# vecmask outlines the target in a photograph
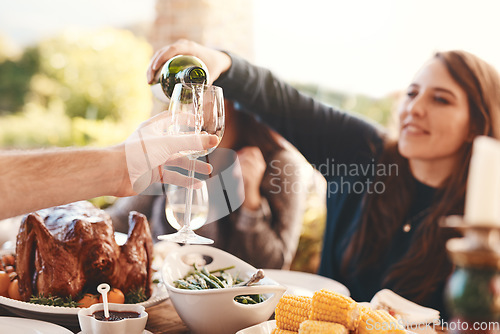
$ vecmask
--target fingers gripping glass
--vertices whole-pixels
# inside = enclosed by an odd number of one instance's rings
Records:
[[[209,86],[201,84],[184,84],[180,83],[175,85],[170,101],[169,111],[173,120],[167,132],[172,135],[195,134],[206,133],[216,135],[221,139],[224,131],[224,119],[225,115],[222,88],[215,86]],[[185,206],[183,223],[177,233],[159,236],[159,239],[188,244],[212,244],[213,240],[196,235],[191,224],[195,207],[192,206],[193,194],[194,172],[195,162],[197,158],[204,156],[212,152],[216,148],[211,148],[207,150],[200,150],[194,149],[180,152],[190,158],[189,169],[189,179],[190,183],[185,192]]]

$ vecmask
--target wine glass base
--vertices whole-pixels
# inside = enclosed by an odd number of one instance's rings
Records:
[[[187,244],[212,244],[215,242],[211,239],[200,236],[196,234],[192,231],[183,231],[181,230],[177,232],[172,234],[158,236],[158,239],[163,240],[180,243]]]

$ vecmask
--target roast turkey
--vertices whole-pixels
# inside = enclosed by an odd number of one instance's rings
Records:
[[[109,215],[86,201],[82,201],[42,210],[26,215],[22,221],[17,238],[16,250],[17,256],[17,271],[21,297],[27,301],[33,295],[69,297],[74,298],[83,291],[94,290],[98,284],[105,282],[125,293],[143,288],[147,298],[151,295],[151,283],[152,241],[148,223],[145,216],[137,212],[130,212],[128,239],[124,245],[120,246],[115,242],[114,229]]]

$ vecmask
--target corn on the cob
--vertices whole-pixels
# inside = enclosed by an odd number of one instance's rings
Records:
[[[340,324],[329,322],[320,321],[314,320],[307,320],[300,323],[298,334],[350,334],[346,327]]]
[[[384,310],[374,310],[370,308],[364,308],[361,315],[360,320],[358,327],[358,334],[402,334],[406,333],[401,324],[392,316]]]
[[[277,305],[275,311],[275,318],[277,326],[280,329],[292,331],[297,332],[299,328],[301,322],[308,319],[310,314],[311,308],[311,297],[290,295],[283,295]]]
[[[312,306],[310,319],[338,323],[350,330],[354,330],[359,320],[359,316],[360,314],[357,303],[351,298],[328,290],[322,289],[322,290],[315,292],[312,299]]]
[[[297,334],[297,332],[293,331],[285,330],[277,328],[276,328],[270,333],[273,334]]]

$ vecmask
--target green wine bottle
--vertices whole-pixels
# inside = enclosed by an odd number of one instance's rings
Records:
[[[160,73],[159,82],[164,93],[169,99],[174,89],[175,84],[180,83],[187,83],[208,84],[209,80],[207,66],[198,58],[193,56],[183,55],[178,55],[168,60],[164,65]]]

